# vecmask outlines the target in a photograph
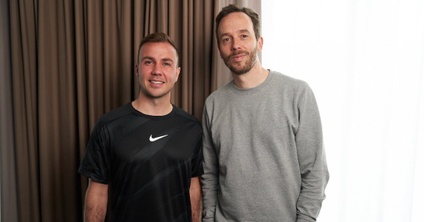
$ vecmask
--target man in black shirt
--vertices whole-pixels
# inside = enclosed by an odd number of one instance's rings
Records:
[[[179,76],[178,53],[173,41],[166,35],[162,33],[155,33],[144,38],[139,47],[138,60],[136,67],[136,73],[140,88],[140,92],[137,99],[102,116],[96,124],[91,135],[86,153],[79,169],[79,173],[90,178],[85,201],[85,221],[165,221],[200,221],[200,213],[201,193],[199,177],[203,172],[201,147],[202,141],[201,137],[202,131],[199,122],[189,114],[171,104],[170,93]]]

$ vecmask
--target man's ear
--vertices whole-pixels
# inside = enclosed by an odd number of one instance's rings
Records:
[[[181,67],[178,67],[176,71],[176,81],[178,81],[179,76],[181,69]]]
[[[140,75],[138,73],[138,68],[139,68],[137,64],[135,66],[135,73],[136,79],[140,80]]]
[[[259,36],[258,43],[258,50],[261,51],[263,47],[263,40],[264,42],[262,35],[260,38]]]

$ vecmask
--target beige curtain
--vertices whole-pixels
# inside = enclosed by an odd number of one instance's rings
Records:
[[[0,1],[0,177],[1,175],[0,182],[0,221],[17,221],[17,195],[15,185],[16,178],[15,163],[14,155],[13,128],[12,110],[11,88],[10,47],[9,24],[8,1]]]
[[[95,122],[103,113],[131,101],[138,92],[134,78],[134,66],[138,45],[143,36],[156,31],[166,32],[175,40],[180,52],[182,72],[172,96],[173,103],[191,113],[200,119],[204,99],[212,91],[211,72],[214,9],[215,1],[175,0],[110,0],[106,1],[94,0],[49,0],[18,0],[1,2],[1,30],[1,43],[2,48],[1,71],[1,101],[1,217],[2,221],[29,221],[34,222],[81,221],[83,199],[87,181],[77,173],[79,162],[84,153],[90,132]],[[10,54],[2,49],[10,47]]]
[[[81,221],[83,200],[87,183],[86,179],[77,174],[79,163],[84,153],[90,132],[95,122],[103,113],[133,100],[138,93],[134,75],[134,66],[139,42],[143,36],[156,31],[168,33],[175,41],[180,51],[182,72],[172,95],[172,102],[200,119],[204,101],[207,95],[230,80],[230,73],[221,60],[217,51],[214,30],[214,17],[221,8],[231,2],[259,9],[260,1],[188,0],[60,0],[17,0],[13,1],[0,1],[0,126],[1,193],[0,212],[1,221],[62,222]]]

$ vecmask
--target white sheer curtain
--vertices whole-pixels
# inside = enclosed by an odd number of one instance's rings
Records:
[[[390,1],[364,0],[308,0],[302,1],[280,0],[262,0],[262,19],[264,42],[262,57],[263,65],[267,68],[273,69],[308,82],[314,90],[318,101],[323,123],[327,157],[330,173],[330,181],[326,191],[328,197],[324,202],[318,221],[331,222],[424,222],[424,151],[424,0],[394,0]]]

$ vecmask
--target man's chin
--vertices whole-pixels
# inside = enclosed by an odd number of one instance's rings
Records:
[[[247,63],[247,64],[242,65],[239,63],[238,63],[234,65],[230,63],[225,65],[231,70],[231,72],[237,75],[242,75],[247,73],[253,68],[254,64]],[[248,64],[252,65],[250,66],[246,65]]]
[[[250,68],[245,67],[239,68],[232,66],[228,68],[232,71],[231,72],[237,75],[241,75],[245,74],[250,71]]]

